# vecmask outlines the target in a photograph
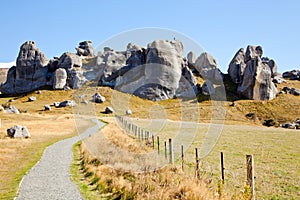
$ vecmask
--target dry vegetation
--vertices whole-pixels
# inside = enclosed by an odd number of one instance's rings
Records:
[[[75,124],[73,112],[91,116],[106,117],[107,115],[102,113],[106,106],[113,106],[117,114],[124,115],[126,109],[130,108],[133,112],[132,117],[141,119],[135,123],[148,127],[153,123],[158,123],[156,132],[164,131],[167,138],[170,132],[174,133],[174,129],[178,130],[178,126],[171,123],[160,123],[156,119],[182,120],[191,122],[210,123],[212,115],[212,103],[207,96],[199,95],[197,100],[188,100],[174,99],[158,102],[154,102],[141,99],[132,95],[124,94],[106,87],[86,87],[76,91],[62,91],[42,90],[41,94],[34,93],[14,98],[0,98],[0,104],[13,105],[21,111],[20,115],[0,113],[1,120],[0,151],[0,199],[12,199],[16,192],[18,184],[22,177],[40,158],[46,146],[56,141],[76,134],[75,125],[83,128],[89,125],[82,120],[76,120]],[[214,197],[217,190],[219,171],[219,151],[224,151],[226,156],[225,165],[228,179],[225,185],[227,193],[240,195],[240,191],[244,191],[244,158],[246,153],[253,153],[255,157],[255,163],[257,174],[257,189],[259,197],[278,199],[290,198],[299,199],[299,179],[300,175],[299,164],[299,132],[272,128],[262,128],[261,123],[267,119],[273,119],[279,123],[288,122],[300,117],[299,107],[300,103],[300,97],[286,94],[279,94],[277,98],[271,101],[259,101],[237,100],[234,91],[234,86],[228,81],[224,83],[227,90],[227,100],[218,111],[222,112],[226,111],[226,126],[214,151],[203,160],[203,168],[207,174],[211,174],[212,183],[208,185],[201,183],[199,187],[207,188]],[[122,135],[115,137],[118,130],[108,129],[106,137],[123,150],[134,152],[138,151],[148,152],[150,148],[132,138]],[[168,168],[153,175],[153,181],[158,181],[155,177],[160,177],[161,173],[173,178],[175,182],[161,189],[161,195],[172,196],[183,187],[182,183],[186,183],[188,176],[172,168]],[[5,138],[6,129],[16,124],[26,125],[32,136],[29,140]],[[44,105],[68,99],[75,99],[78,106],[73,109],[69,107],[63,108],[54,108],[50,111],[44,111]],[[199,134],[188,152],[193,156],[193,147],[201,145],[201,140],[206,129],[204,124],[199,130]],[[95,92],[99,92],[108,100],[102,104],[95,104],[89,101]],[[279,86],[279,88],[286,86],[300,88],[300,83],[296,81],[290,81]],[[145,180],[152,181],[149,174],[143,179],[135,175],[136,183],[132,188],[138,187],[139,181]],[[251,112],[255,113],[256,119],[248,119],[245,115]],[[37,100],[33,102],[27,102],[28,96],[36,96]],[[90,104],[86,105],[80,103],[83,99],[88,100]],[[228,105],[235,99],[236,106],[232,107]],[[118,172],[117,179],[124,176],[122,172]],[[175,183],[178,177],[182,178],[179,185]],[[193,131],[194,127],[186,127],[186,131]],[[141,120],[152,119],[151,123]],[[80,100],[79,95],[87,95]],[[13,103],[8,101],[14,99]],[[238,124],[243,126],[234,126]]]

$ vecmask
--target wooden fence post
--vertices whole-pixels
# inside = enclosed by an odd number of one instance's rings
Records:
[[[158,151],[158,155],[160,153],[160,149],[159,136],[157,136],[157,143]]]
[[[198,148],[195,148],[195,156],[196,162],[195,173],[197,178],[199,178],[199,163],[198,152]]]
[[[224,179],[225,181],[224,174],[224,169],[225,171],[224,165],[224,161],[223,152],[221,152],[221,175],[223,185],[224,183]]]
[[[182,164],[181,168],[182,166],[182,171],[184,171],[184,150],[183,152],[184,148],[183,150],[183,145],[181,145],[181,155],[182,163],[180,164]]]
[[[169,154],[170,158],[169,162],[170,164],[174,164],[174,160],[173,147],[172,140],[173,139],[169,138]]]
[[[167,143],[168,142],[164,141],[164,146],[165,158],[167,161]]]
[[[154,139],[154,135],[152,135],[152,146],[154,150],[155,146],[154,141],[155,143]]]
[[[247,171],[247,182],[251,189],[251,200],[255,200],[254,179],[254,162],[253,155],[246,155]]]

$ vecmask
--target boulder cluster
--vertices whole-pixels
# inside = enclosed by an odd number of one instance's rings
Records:
[[[261,46],[253,46],[249,45],[245,52],[244,48],[239,49],[229,64],[228,73],[231,79],[234,83],[238,85],[237,93],[240,97],[249,99],[260,100],[270,100],[276,97],[277,91],[275,84],[273,82],[273,78],[278,75],[277,70],[277,66],[274,60],[270,59],[267,57],[263,57],[263,50]]]
[[[91,42],[81,42],[77,50],[77,54],[66,52],[60,57],[54,57],[53,59],[49,60],[37,47],[34,41],[27,41],[20,47],[20,51],[16,62],[16,66],[11,67],[8,72],[6,82],[1,87],[1,93],[5,95],[17,95],[30,92],[42,87],[49,86],[53,87],[53,89],[63,89],[67,87],[78,88],[82,86],[86,81],[83,75],[83,71],[81,69],[82,61],[79,55],[89,56],[93,54],[93,49],[91,46]]]

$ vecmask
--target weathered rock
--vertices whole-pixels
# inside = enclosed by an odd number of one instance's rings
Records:
[[[59,59],[58,66],[58,68],[62,68],[66,69],[67,73],[68,71],[68,70],[73,68],[76,67],[80,67],[82,66],[82,62],[81,58],[77,55],[73,53],[67,52],[63,54],[62,55]]]
[[[42,92],[43,91],[40,90],[36,91],[36,94],[41,94]]]
[[[26,126],[16,125],[14,125],[14,126],[8,129],[7,130],[7,135],[12,138],[29,138],[30,136],[30,134]]]
[[[106,107],[105,112],[106,114],[110,114],[114,113],[114,109],[111,107]]]
[[[287,94],[291,94],[296,96],[300,96],[300,90],[295,88],[291,88],[286,86],[282,88],[282,91]]]
[[[16,66],[9,69],[7,77],[7,81],[2,85],[1,90],[2,94],[7,95],[14,95],[21,94],[33,91],[39,88],[47,85],[48,60],[44,54],[37,48],[35,42],[31,41],[27,41],[20,47],[20,51],[17,59]]]
[[[141,66],[136,67],[131,69],[129,73],[125,73],[122,77],[119,78],[116,85],[116,89],[126,93],[130,93],[145,99],[149,99],[154,101],[172,98],[175,96],[175,92],[179,85],[179,81],[181,77],[181,70],[184,63],[182,58],[183,46],[180,41],[157,40],[147,45],[147,55],[146,64]]]
[[[196,60],[195,63],[195,67],[196,69],[201,75],[205,80],[210,80],[212,83],[219,84],[223,83],[223,76],[220,70],[218,69],[216,60],[208,53],[207,52],[203,52]]]
[[[244,50],[242,47],[235,55],[229,65],[228,72],[229,75],[231,79],[234,83],[238,84],[242,82],[242,79],[246,65],[244,61],[245,59],[245,55]]]
[[[36,101],[36,97],[35,96],[31,96],[28,98],[28,102]]]
[[[76,105],[75,101],[71,100],[65,100],[67,101],[60,102],[58,106],[59,107],[65,107],[69,106],[72,107]]]
[[[104,100],[106,100],[104,96],[100,95],[99,93],[95,93],[93,96],[93,102],[98,103],[102,103],[106,101]]]
[[[108,48],[104,48],[104,52],[99,52],[97,58],[97,65],[98,69],[97,72],[97,76],[99,79],[99,84],[101,85],[114,87],[115,85],[115,81],[114,79],[118,77],[116,76],[112,76],[112,75],[126,65],[126,52],[117,52],[112,50]]]
[[[83,70],[71,69],[69,73],[70,73],[70,79],[68,83],[70,84],[68,84],[71,88],[76,89],[77,89],[83,86],[87,81],[87,80],[83,74]]]
[[[94,56],[94,49],[92,45],[92,42],[90,41],[84,41],[79,43],[79,47],[75,49],[77,50],[77,55],[80,56]]]
[[[16,114],[20,114],[19,110],[13,106],[12,105],[8,106],[10,107],[4,108],[4,113],[11,113]]]
[[[128,58],[126,61],[126,65],[128,65],[130,69],[131,68],[141,65],[145,64],[145,57],[146,57],[145,53],[145,49],[141,48],[140,46],[136,45],[133,43],[129,43],[127,46],[127,54],[126,54]]]
[[[215,93],[215,90],[213,85],[211,81],[207,80],[206,80],[202,87],[202,94],[205,95],[211,95]]]
[[[50,111],[51,110],[51,106],[49,105],[45,105],[44,108],[45,111]]]
[[[132,115],[132,111],[129,109],[127,110],[126,111],[126,115]]]
[[[53,105],[55,107],[59,107],[60,102],[54,102]]]
[[[194,52],[190,51],[187,55],[187,59],[188,63],[189,64],[194,66],[196,61],[196,57]]]
[[[273,79],[273,82],[279,84],[286,82],[286,80],[279,76],[275,76]]]
[[[86,106],[89,102],[86,100],[82,100],[81,102],[82,104],[86,104]]]
[[[55,71],[54,76],[53,89],[64,89],[65,84],[66,86],[67,78],[67,73],[65,69],[64,68],[60,68]]]
[[[176,97],[185,98],[190,98],[197,97],[195,96],[199,93],[197,85],[197,81],[192,72],[186,64],[182,69],[182,73],[181,77],[179,81],[179,85],[177,89],[176,90]]]
[[[288,71],[283,73],[282,76],[284,78],[286,78],[292,80],[300,80],[300,70],[291,70],[293,71]]]
[[[269,59],[268,57],[263,57],[262,60],[262,62],[266,64],[270,67],[272,75],[272,77],[276,77],[275,76],[277,73],[277,65],[273,59]]]
[[[251,60],[256,58],[257,57],[261,58],[263,54],[263,51],[261,46],[258,46],[248,45],[245,53],[245,63],[246,63]]]
[[[257,57],[253,59],[248,61],[244,72],[243,81],[241,85],[239,85],[238,90],[238,94],[243,97],[248,99],[261,100],[270,100],[276,97],[277,91],[277,90],[273,82],[271,77],[272,75],[270,67],[266,64],[263,63],[259,56],[257,56]]]

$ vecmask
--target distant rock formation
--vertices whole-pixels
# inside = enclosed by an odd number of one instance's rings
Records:
[[[49,61],[45,55],[37,48],[35,42],[31,41],[27,41],[20,47],[20,51],[17,59],[16,66],[10,68],[7,77],[7,81],[2,85],[1,90],[2,94],[13,95],[22,94],[27,92],[32,91],[41,87],[47,85],[47,77],[48,67],[47,65]]]
[[[30,92],[45,86],[52,86],[53,89],[63,89],[67,87],[70,87],[75,89],[80,87],[88,80],[83,76],[82,63],[82,59],[77,55],[73,53],[67,52],[62,54],[60,58],[55,57],[49,61],[47,58],[36,46],[35,42],[31,41],[27,41],[20,47],[20,51],[17,60],[16,65],[10,68],[7,74],[7,79],[5,83],[1,86],[1,93],[5,95],[18,95]],[[90,49],[93,48],[89,46]]]
[[[82,41],[84,42],[80,42],[78,48],[75,48],[77,52],[77,55],[80,56],[92,56],[90,57],[94,56],[94,49],[92,45],[92,42],[90,41]]]
[[[286,78],[290,80],[300,80],[300,70],[293,70],[285,72],[282,74],[283,79],[284,78]]]
[[[231,79],[234,83],[238,84],[237,92],[240,96],[248,99],[261,100],[270,100],[276,97],[277,91],[272,79],[277,73],[277,66],[274,60],[272,60],[266,57],[262,57],[263,53],[263,50],[261,46],[253,46],[249,45],[244,54],[244,49],[242,48],[237,52],[232,60],[229,65],[228,72]]]

